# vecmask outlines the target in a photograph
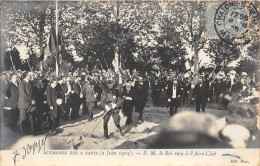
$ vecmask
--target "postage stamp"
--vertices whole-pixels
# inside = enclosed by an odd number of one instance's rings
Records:
[[[209,3],[207,6],[207,34],[209,38],[219,38],[230,44],[234,44],[237,45],[249,43],[251,39],[250,34],[250,29],[259,19],[257,10],[255,6],[251,3],[246,1],[241,2],[235,1],[230,2],[214,3]]]

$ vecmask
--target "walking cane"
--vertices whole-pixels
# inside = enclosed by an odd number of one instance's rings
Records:
[[[32,69],[29,63],[28,59],[26,60],[31,72],[32,72]]]
[[[93,131],[94,132],[97,127],[101,122],[106,115],[113,110],[109,110],[111,111],[106,111],[102,117],[94,128]]]

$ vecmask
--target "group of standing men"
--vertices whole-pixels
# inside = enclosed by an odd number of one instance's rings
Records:
[[[222,73],[214,76],[207,74],[201,74],[198,78],[198,82],[196,83],[193,81],[196,79],[189,77],[177,76],[175,75],[166,79],[163,78],[159,79],[155,79],[151,86],[152,92],[151,96],[153,100],[154,105],[157,105],[161,95],[160,94],[165,90],[168,102],[167,107],[170,107],[170,116],[173,116],[177,111],[178,107],[183,106],[181,105],[191,106],[195,104],[196,108],[196,112],[205,112],[205,108],[208,102],[213,102],[213,100],[221,107],[227,110],[227,105],[231,102],[236,102],[239,100],[251,95],[252,91],[256,91],[258,87],[254,76],[250,78],[245,72],[238,74],[233,70],[226,74]]]
[[[139,114],[139,121],[141,124],[143,117],[143,110],[147,101],[149,87],[149,83],[141,77],[137,78],[134,84],[129,80],[125,80],[119,84],[113,77],[108,77],[105,79],[101,79],[97,76],[89,75],[68,76],[56,78],[51,76],[40,76],[32,72],[23,72],[20,82],[17,74],[11,74],[6,92],[5,109],[11,114],[11,124],[12,128],[17,129],[22,132],[27,131],[32,132],[41,131],[43,121],[48,121],[49,133],[55,133],[55,129],[59,126],[59,122],[61,118],[65,120],[75,120],[80,117],[79,112],[81,105],[82,107],[82,114],[87,114],[88,121],[93,121],[93,108],[97,107],[97,105],[101,105],[106,110],[103,117],[104,121],[104,134],[105,138],[108,138],[108,129],[107,125],[110,118],[112,116],[117,127],[121,132],[119,110],[122,109],[124,115],[127,116],[126,124],[129,125],[132,121],[132,117],[133,107]]]
[[[41,125],[43,121],[48,121],[50,133],[54,133],[59,124],[60,118],[67,120],[76,120],[79,116],[79,111],[82,106],[82,114],[87,114],[88,121],[93,121],[93,109],[99,105],[103,107],[104,111],[103,119],[104,137],[108,139],[108,121],[112,115],[116,127],[122,133],[119,113],[121,109],[126,118],[126,126],[133,122],[132,117],[133,110],[139,113],[138,123],[142,123],[143,119],[143,110],[147,102],[149,88],[152,90],[151,97],[155,105],[158,104],[161,92],[165,90],[168,102],[167,107],[170,107],[170,116],[174,115],[180,105],[186,105],[194,102],[196,106],[196,112],[200,112],[201,108],[204,113],[208,101],[212,101],[213,95],[216,95],[216,103],[221,102],[226,107],[229,101],[237,101],[243,91],[249,91],[245,86],[250,87],[243,77],[237,75],[233,76],[231,71],[227,76],[219,78],[214,78],[206,76],[200,76],[197,84],[193,83],[193,79],[181,77],[181,79],[175,75],[168,77],[164,77],[160,80],[138,75],[125,76],[118,80],[115,73],[104,78],[104,74],[97,75],[93,74],[83,74],[69,75],[57,78],[50,76],[38,75],[32,72],[23,72],[21,81],[18,83],[19,77],[15,74],[11,74],[9,85],[7,89],[5,108],[9,110],[12,114],[13,119],[10,124],[15,128],[17,124],[20,131],[28,130],[32,132],[41,130]]]

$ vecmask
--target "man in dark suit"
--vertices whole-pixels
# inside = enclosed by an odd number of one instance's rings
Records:
[[[243,83],[242,85],[241,78],[238,76],[237,75],[234,79],[234,84],[231,85],[231,89],[230,90],[232,97],[231,101],[229,102],[237,102],[239,98],[239,96],[243,88]]]
[[[50,114],[50,122],[49,120],[50,126],[50,133],[54,133],[55,131],[55,121],[57,118],[57,93],[55,89],[56,85],[57,85],[57,81],[56,80],[52,78],[50,81],[50,83],[47,87],[46,91],[47,97],[47,102],[50,109],[49,116]]]
[[[14,75],[11,75],[11,79],[7,90],[6,92],[6,96],[5,107],[9,109],[6,111],[5,112],[7,117],[5,117],[5,119],[8,124],[13,129],[15,129],[17,125],[17,123],[19,116],[19,111],[17,107],[18,103],[19,89],[18,91],[17,78],[18,78],[16,74],[12,74]]]
[[[182,106],[183,105],[182,101],[183,103],[184,89],[185,83],[182,75],[180,73],[177,77],[178,86],[180,90],[179,89],[179,94],[180,96],[178,102],[179,102],[179,106]]]
[[[26,113],[31,104],[33,105],[35,104],[35,100],[33,99],[33,95],[31,86],[29,82],[30,80],[31,82],[32,73],[28,72],[25,72],[23,75],[23,80],[19,85],[19,95],[18,102],[19,114],[20,112],[19,118],[18,125],[21,132],[23,131],[24,123],[24,122],[26,119]],[[29,119],[30,123],[31,131],[33,130],[33,123],[32,119]]]
[[[159,81],[157,77],[152,85],[152,90],[151,97],[153,101],[154,106],[157,106],[159,101],[160,95],[162,91],[162,85]]]
[[[82,77],[81,85],[82,89],[82,96],[83,94],[82,99],[82,115],[84,115],[88,113],[88,107],[86,103],[86,94],[83,90],[85,85],[87,81],[87,75],[85,79],[85,77]]]
[[[33,118],[34,120],[35,126],[35,130],[37,131],[41,131],[41,124],[43,117],[43,115],[46,110],[44,102],[45,98],[45,94],[44,96],[45,91],[44,87],[42,86],[44,86],[41,80],[39,79],[38,79],[34,81],[36,82],[35,83],[33,87],[33,92],[36,104],[35,103],[36,109],[36,113],[35,113]]]
[[[167,96],[170,108],[170,116],[174,116],[172,115],[175,113],[177,113],[177,109],[179,104],[180,92],[180,86],[179,88],[178,83],[176,79],[174,79],[173,82],[169,83],[168,85],[167,92]],[[173,110],[174,108],[174,113]]]
[[[88,121],[92,121],[93,119],[93,110],[95,106],[95,103],[97,99],[96,99],[98,95],[95,91],[94,86],[94,85],[88,77],[85,82],[85,85],[83,87],[82,93],[86,94],[85,95],[85,101],[86,105],[88,108]]]
[[[216,80],[214,84],[214,90],[216,97],[216,102],[218,105],[219,101],[219,97],[221,93],[222,89],[222,84],[223,86],[222,80],[220,78],[216,78]]]
[[[148,93],[150,86],[150,84],[146,76],[144,76],[143,79],[143,83],[146,93],[145,100],[147,104]]]
[[[97,94],[97,99],[95,103],[95,107],[97,107],[97,102],[101,100],[102,88],[101,87],[102,85],[100,84],[102,84],[100,80],[96,80],[98,79],[98,77],[94,77],[93,81],[94,87],[94,89]]]
[[[68,120],[69,118],[70,111],[71,105],[72,88],[70,80],[70,79],[69,75],[68,77],[64,78],[64,83],[62,85],[65,95],[64,111],[65,112],[63,116],[64,121],[65,120]]]
[[[135,111],[139,113],[139,123],[143,122],[142,121],[143,115],[143,110],[146,104],[146,100],[148,95],[147,85],[145,83],[144,85],[143,79],[144,78],[140,77],[139,76],[138,81],[135,82],[135,87],[134,85],[135,89],[134,87],[136,93],[135,98]]]
[[[131,83],[129,79],[126,83],[125,87],[123,87],[123,96],[124,100],[123,105],[123,113],[127,116],[126,125],[129,125],[132,121],[132,115],[134,103],[135,92],[132,86],[131,87]]]
[[[60,78],[58,78],[58,81],[56,86],[55,89],[57,93],[57,98],[60,99],[61,103],[56,103],[58,104],[57,107],[57,118],[55,122],[55,124],[56,122],[55,127],[58,127],[59,125],[59,120],[62,116],[65,98],[65,94],[63,90],[62,83],[63,85],[63,80],[60,76]]]
[[[75,118],[79,117],[79,111],[81,103],[81,97],[80,99],[81,90],[81,86],[79,81],[81,78],[82,77],[77,77],[76,76],[75,81],[72,87],[73,87],[72,101],[71,105],[72,107],[71,119],[77,119]]]
[[[193,101],[195,96],[196,98],[195,97],[196,112],[200,112],[200,107],[204,113],[205,112],[205,108],[207,104],[207,103],[209,100],[208,95],[209,97],[208,92],[208,86],[204,84],[203,83],[203,79],[200,77],[198,81],[199,81],[197,85],[195,86],[192,97],[192,99]]]
[[[189,104],[188,101],[189,95],[191,88],[191,84],[188,79],[187,76],[184,80],[183,95],[183,101],[182,99],[183,105],[188,105]]]

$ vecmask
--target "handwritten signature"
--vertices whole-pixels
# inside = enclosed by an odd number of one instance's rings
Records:
[[[33,142],[33,144],[28,144],[28,145],[23,147],[22,159],[24,159],[28,156],[26,155],[32,154],[33,154],[33,156],[38,148],[38,153],[40,153],[43,148],[44,153],[45,151],[45,145],[48,135],[47,133],[45,137],[46,138],[41,139],[37,141]],[[16,150],[12,153],[14,154],[13,158],[14,164],[16,166],[16,161],[18,160],[19,162],[19,157],[17,157],[21,155],[18,150]]]
[[[241,157],[237,155],[233,154],[230,154],[226,153],[228,154],[222,154],[222,156],[232,156],[236,158],[241,159]]]

